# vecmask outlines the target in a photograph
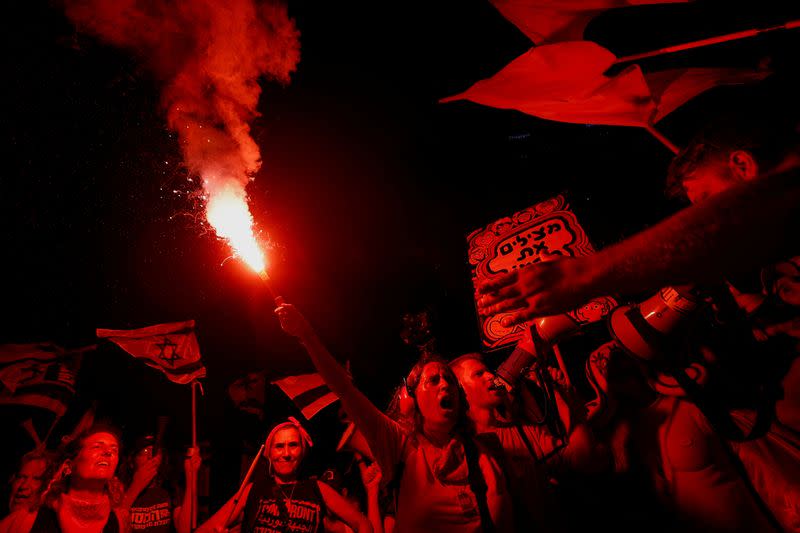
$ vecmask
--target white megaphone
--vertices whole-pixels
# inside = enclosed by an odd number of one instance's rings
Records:
[[[360,431],[359,432],[354,423],[350,422],[346,428],[336,448],[336,452],[345,451],[350,451],[373,462],[375,461],[374,457],[368,444]]]
[[[673,347],[673,342],[670,338],[672,333],[686,323],[703,302],[693,286],[686,285],[662,288],[657,294],[638,304],[620,306],[613,310],[608,320],[608,325],[611,335],[620,347],[633,356],[646,361],[653,361]]]

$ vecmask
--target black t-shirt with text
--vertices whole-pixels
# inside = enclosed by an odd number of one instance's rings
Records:
[[[277,485],[269,474],[263,460],[254,473],[254,482],[246,503],[242,528],[242,533],[316,533],[324,530],[323,523],[325,508],[316,480],[300,480],[293,484]]]
[[[153,486],[144,490],[135,501],[131,507],[131,532],[164,533],[174,533],[173,516],[173,501],[170,492],[161,487]]]

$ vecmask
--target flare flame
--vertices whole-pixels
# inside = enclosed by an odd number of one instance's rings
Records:
[[[207,220],[215,230],[218,236],[226,240],[234,251],[235,255],[240,258],[251,268],[258,273],[265,270],[267,265],[264,254],[257,242],[253,228],[253,219],[248,207],[246,197],[241,190],[234,187],[227,187],[208,197],[206,209]]]
[[[260,80],[266,78],[287,84],[299,60],[299,33],[283,0],[181,0],[169,2],[154,2],[150,0],[64,0],[66,13],[79,30],[93,34],[114,45],[134,52],[162,84],[161,105],[165,108],[168,127],[177,133],[188,172],[202,177],[208,222],[245,262],[260,274],[266,267],[263,251],[259,247],[253,231],[253,218],[248,207],[246,187],[261,167],[260,149],[250,134],[250,122],[259,115]]]

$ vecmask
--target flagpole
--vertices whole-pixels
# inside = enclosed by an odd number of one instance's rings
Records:
[[[235,496],[233,501],[233,505],[229,514],[226,520],[223,524],[223,530],[227,529],[229,523],[237,507],[243,492],[249,481],[257,464],[265,449],[265,444],[262,443],[249,468],[242,483]]]
[[[42,439],[42,444],[46,447],[51,434],[58,423],[61,419],[63,415],[59,414],[57,415],[56,415],[53,422],[47,432],[43,440]]]
[[[40,438],[36,429],[33,423],[32,419],[29,418],[22,422],[21,425],[27,432],[34,442],[37,449],[44,448],[43,442]]]
[[[677,146],[670,141],[662,134],[658,131],[655,128],[652,124],[648,124],[644,127],[649,132],[658,140],[663,144],[670,150],[675,154],[678,154],[680,150]]]
[[[197,438],[196,405],[196,391],[197,381],[193,380],[191,383],[191,398],[192,406],[191,404],[192,414],[192,447],[197,447]]]
[[[197,446],[197,428],[196,397],[197,381],[196,379],[191,382],[191,401],[192,421],[191,432],[193,453],[198,453]],[[187,481],[190,486],[186,489],[191,491],[190,502],[191,532],[197,527],[197,511],[196,507],[197,483],[197,477],[191,467],[192,479]]]
[[[791,30],[790,29],[800,28],[800,20],[794,20],[781,25],[758,29],[746,30],[704,39],[667,47],[647,52],[622,57],[617,59],[614,64],[624,63],[676,52],[736,40],[753,37],[765,33],[781,29]]]

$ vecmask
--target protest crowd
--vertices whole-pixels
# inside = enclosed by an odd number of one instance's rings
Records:
[[[190,320],[125,329],[96,329],[96,345],[68,347],[38,339],[0,344],[0,402],[4,432],[24,436],[12,455],[4,455],[5,485],[0,510],[0,533],[423,532],[785,532],[800,531],[800,119],[786,110],[778,116],[741,108],[710,117],[674,154],[660,179],[666,196],[679,205],[669,217],[596,251],[564,196],[533,199],[534,205],[473,232],[468,239],[476,327],[481,343],[457,354],[438,348],[434,315],[408,312],[400,338],[411,357],[402,373],[386,377],[394,386],[376,395],[369,378],[386,372],[379,353],[355,368],[325,340],[324,314],[277,292],[262,271],[269,302],[258,311],[258,324],[271,324],[312,370],[287,376],[260,360],[225,386],[224,396],[202,390],[208,374],[202,354],[202,325]],[[98,356],[123,359],[140,370],[116,378],[140,392],[119,399],[129,417],[94,397],[79,377]],[[761,81],[767,74],[726,71],[724,81],[708,68],[709,83],[679,89],[681,77],[646,81],[664,90],[647,102],[647,128],[655,136],[654,121],[711,85]],[[536,34],[526,67],[563,64],[562,52],[592,59],[600,45],[576,40],[556,44]],[[493,106],[493,90],[513,107],[536,91],[505,92],[508,79],[501,76],[454,97]],[[587,117],[569,108],[575,99],[555,98],[542,107],[580,124]],[[156,378],[176,391],[170,398],[148,398],[148,405],[164,401],[163,412],[136,408],[156,391]],[[225,416],[213,421],[220,435],[209,435],[204,405],[216,402]],[[164,414],[172,401],[181,401],[182,418]],[[614,60],[600,57],[603,84]]]

